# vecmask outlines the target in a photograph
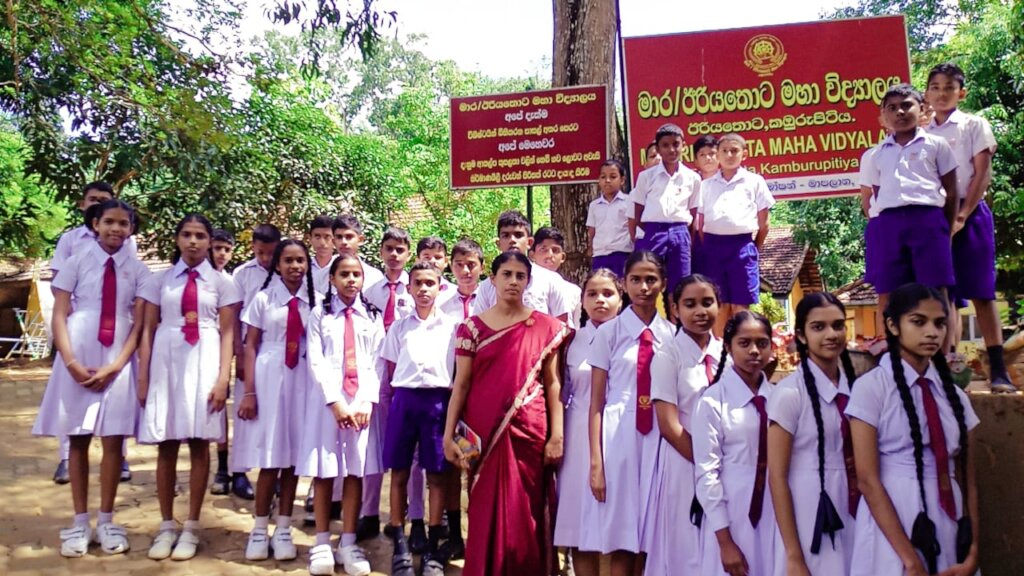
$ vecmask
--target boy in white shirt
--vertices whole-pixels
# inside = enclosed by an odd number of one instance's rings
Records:
[[[460,323],[471,315],[480,281],[480,276],[483,269],[484,254],[480,245],[471,239],[465,238],[456,243],[451,250],[451,265],[452,273],[456,281],[456,294],[439,305],[443,312],[456,318]]]
[[[529,256],[534,263],[545,269],[558,274],[560,267],[566,259],[564,235],[555,227],[542,227],[534,234],[534,242],[529,251]],[[582,292],[578,285],[566,280],[559,274],[558,278],[563,301],[568,312],[567,324],[574,329],[578,328],[582,306]]]
[[[324,295],[328,287],[330,266],[335,257],[335,250],[333,232],[334,217],[323,215],[318,215],[309,223],[309,246],[312,257],[310,264],[314,285],[314,290],[319,294]]]
[[[603,268],[611,270],[619,277],[623,277],[625,262],[634,247],[629,231],[629,221],[632,205],[628,195],[622,192],[622,187],[625,181],[625,169],[619,161],[610,158],[602,164],[598,182],[599,194],[589,205],[586,224],[592,252],[592,270]]]
[[[368,263],[359,254],[360,248],[365,244],[366,240],[361,223],[353,216],[347,214],[336,217],[332,225],[335,249],[339,254],[348,253],[358,256],[363,266],[364,289],[374,285],[382,279],[384,275],[381,271]]]

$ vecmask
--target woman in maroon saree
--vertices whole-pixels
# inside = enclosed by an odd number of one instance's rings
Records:
[[[492,263],[492,280],[499,296],[496,305],[482,314],[468,319],[458,330],[456,341],[456,375],[445,428],[445,454],[453,464],[467,470],[471,466],[453,439],[460,419],[482,439],[482,455],[472,466],[473,475],[469,499],[469,525],[463,576],[543,575],[553,573],[555,557],[551,545],[552,469],[562,459],[562,409],[556,352],[569,331],[561,321],[523,306],[522,295],[529,280],[531,266],[527,258],[518,252],[505,252]]]

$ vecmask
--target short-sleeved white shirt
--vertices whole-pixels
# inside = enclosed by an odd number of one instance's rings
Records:
[[[311,374],[323,391],[326,405],[345,400],[351,405],[363,402],[379,403],[380,385],[384,363],[379,358],[385,335],[382,319],[379,313],[372,318],[359,298],[354,300],[352,318],[354,334],[358,387],[356,395],[350,399],[346,398],[343,389],[345,373],[344,351],[345,311],[346,306],[337,295],[332,295],[332,313],[326,313],[322,304],[317,306],[310,315],[307,330],[307,357]]]
[[[271,272],[260,266],[256,259],[251,259],[235,269],[232,274],[234,281],[242,295],[243,309],[247,306],[261,289]]]
[[[395,322],[415,312],[415,304],[411,295],[408,290],[409,277],[407,272],[403,271],[397,281],[394,318]],[[390,296],[390,292],[387,278],[385,277],[372,285],[363,289],[363,294],[368,301],[384,313]]]
[[[463,321],[475,313],[473,312],[478,289],[471,294],[467,296],[460,294],[456,286],[451,297],[436,305],[442,312],[451,316],[459,322]],[[463,302],[468,300],[468,307],[464,308]],[[468,308],[468,315],[466,312]]]
[[[360,257],[360,260],[363,268],[364,292],[365,293],[366,288],[375,284],[386,277],[380,269],[373,266]]]
[[[580,287],[569,281],[562,278],[561,283],[562,299],[568,314],[566,323],[569,328],[575,329],[579,329],[582,309],[582,291]]]
[[[608,372],[606,406],[623,403],[628,411],[634,411],[637,401],[637,356],[639,348],[639,338],[645,329],[650,328],[654,338],[653,346],[655,359],[673,338],[673,326],[657,313],[649,326],[645,324],[630,306],[618,316],[600,326],[589,351],[588,362],[594,368],[602,369]],[[652,372],[652,389],[654,381]]]
[[[877,429],[880,464],[883,473],[890,466],[913,470],[915,466],[909,421],[896,385],[889,353],[880,357],[879,366],[858,379],[853,387],[846,413],[849,417],[858,419]],[[953,456],[958,453],[960,436],[952,408],[943,389],[938,370],[930,363],[924,377],[931,381],[930,387],[938,408],[949,455],[950,474],[955,464]],[[924,463],[926,475],[935,476],[935,459],[931,449],[930,438],[920,387],[915,383],[919,375],[909,364],[901,360],[923,437],[924,451]],[[968,430],[974,429],[980,423],[965,392],[956,387],[956,392],[964,408],[965,423]]]
[[[726,181],[720,170],[701,184],[701,207],[699,211],[703,216],[703,232],[721,235],[751,234],[758,231],[758,212],[772,207],[776,203],[764,178],[741,167],[730,181]]]
[[[628,232],[628,219],[632,217],[632,204],[628,196],[620,191],[616,193],[610,203],[601,193],[589,204],[586,225],[595,230],[592,248],[592,256],[602,256],[617,252],[632,252],[634,246]]]
[[[677,171],[670,175],[662,162],[639,173],[635,186],[629,196],[634,205],[644,205],[641,215],[641,222],[663,223],[682,223],[689,224],[692,220],[691,210],[698,208],[701,201],[701,178],[697,173],[680,163]]]
[[[702,350],[694,340],[684,331],[680,330],[673,338],[670,345],[665,346],[652,360],[652,399],[669,403],[677,407],[683,427],[690,433],[692,415],[695,404],[701,393],[710,383],[703,362],[705,356],[710,356],[716,368],[722,352],[722,341],[712,336],[706,349]]]
[[[317,294],[324,296],[329,285],[329,273],[331,265],[337,257],[335,253],[325,266],[321,267],[316,261],[315,256],[312,256],[310,265],[311,267],[314,285],[314,289]]]
[[[446,389],[451,387],[454,371],[454,350],[455,332],[461,322],[439,310],[435,307],[428,318],[422,319],[415,312],[395,322],[388,331],[381,353],[383,359],[396,365],[391,381],[391,387],[418,389],[437,388]]]
[[[293,297],[299,300],[298,310],[304,329],[308,324],[308,320],[311,310],[309,302],[308,289],[304,283],[293,296],[278,275],[276,275],[267,288],[258,292],[242,314],[242,322],[261,331],[261,346],[269,344],[285,344],[287,339],[288,307]],[[305,330],[303,330],[303,336],[300,340],[300,354],[305,352]]]
[[[219,328],[219,309],[241,303],[242,296],[234,281],[225,274],[215,270],[208,260],[204,260],[195,269],[200,275],[195,279],[198,290],[198,312],[199,326]],[[179,259],[177,263],[166,271],[152,275],[140,292],[140,297],[160,307],[161,326],[184,326],[185,322],[181,309],[181,303],[188,277],[187,273],[189,269],[183,260]]]
[[[871,173],[877,169],[874,166],[874,156],[877,152],[880,145],[877,145],[863,152],[860,162],[860,167],[858,177],[858,184],[865,187],[872,188],[872,180]],[[872,193],[869,199],[868,219],[876,217],[879,213],[874,193]]]
[[[538,265],[533,265],[531,269],[531,275],[529,283],[523,293],[523,303],[528,307],[551,316],[556,317],[570,312],[563,298],[563,290],[560,283],[564,282],[559,275]],[[496,289],[489,278],[479,284],[472,314],[477,316],[492,307],[497,301]]]
[[[102,249],[97,241],[93,240],[77,251],[63,266],[62,272],[53,279],[52,287],[72,294],[74,301],[74,311],[94,310],[102,311],[103,287],[107,259],[113,258],[116,278],[116,315],[120,318],[132,319],[134,301],[151,275],[149,270],[126,245],[113,255],[109,254]]]
[[[795,372],[778,383],[767,405],[768,418],[791,434],[793,438],[791,468],[795,470],[818,470],[818,431],[811,398],[808,392],[802,368],[798,367]],[[850,390],[845,374],[841,369],[838,386],[829,379],[815,362],[808,360],[808,366],[813,377],[818,396],[822,418],[825,453],[825,469],[845,470],[841,425],[842,421],[836,398],[840,393],[849,396]]]
[[[58,240],[55,250],[50,262],[50,268],[54,271],[60,271],[74,254],[96,242],[97,235],[83,225],[62,234]],[[122,250],[127,249],[128,254],[137,255],[137,245],[133,235],[125,240]]]
[[[877,186],[876,205],[879,211],[911,205],[943,207],[945,203],[946,194],[940,178],[957,168],[957,161],[951,148],[945,140],[918,128],[913,139],[905,145],[897,144],[892,134],[882,141],[873,157],[872,170],[868,175],[871,186]]]
[[[973,158],[981,152],[988,151],[994,154],[998,146],[990,125],[987,120],[979,116],[968,114],[956,109],[951,113],[946,122],[941,125],[937,125],[934,117],[927,128],[928,133],[944,138],[953,150],[957,165],[957,187],[958,195],[962,199],[967,196],[969,184],[975,173],[973,162]]]

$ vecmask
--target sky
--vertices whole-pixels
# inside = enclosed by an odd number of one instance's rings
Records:
[[[480,72],[493,77],[512,77],[536,74],[549,75],[553,29],[552,0],[378,0],[380,9],[397,11],[397,25],[384,33],[405,37],[411,34],[424,34],[429,38],[418,47],[433,60],[454,60],[461,69]],[[627,37],[810,21],[837,7],[852,4],[854,0],[790,0],[783,2],[764,0],[728,0],[693,2],[682,0],[620,0],[623,35]],[[249,0],[242,28],[246,36],[257,36],[272,26],[263,14],[268,0]]]

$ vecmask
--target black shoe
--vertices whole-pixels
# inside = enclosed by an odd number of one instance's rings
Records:
[[[231,476],[225,471],[218,470],[215,474],[210,490],[211,494],[216,495],[224,495],[229,493],[231,484]]]
[[[70,483],[70,477],[68,469],[68,460],[64,459],[59,462],[53,476],[53,481],[57,484],[62,485]]]
[[[384,526],[383,530],[383,534],[388,538],[395,540],[400,534],[404,537],[404,533],[401,528],[394,526],[389,523]]]
[[[450,533],[449,531],[450,536],[446,543],[447,549],[447,557],[451,559],[460,559],[465,557],[465,544],[460,530],[452,531],[449,526]]]
[[[402,532],[396,532],[397,537],[393,537],[394,545],[394,551],[392,559],[392,567],[391,572],[392,576],[415,576],[415,573],[412,554],[409,549],[408,543]]]
[[[421,566],[422,572],[421,571],[422,576],[444,576],[446,562],[442,555],[437,552],[429,552],[423,555]]]
[[[375,515],[373,516],[368,516],[360,517],[357,525],[356,534],[357,541],[362,541],[377,537],[380,533],[380,523],[379,516]]]
[[[237,497],[247,500],[254,500],[255,496],[254,491],[249,480],[245,474],[240,473],[235,475],[232,481],[232,493]]]
[[[415,554],[424,554],[428,549],[429,545],[424,520],[411,520],[410,534],[408,539],[410,550]]]
[[[119,482],[129,482],[132,478],[132,473],[130,469],[129,463],[127,460],[123,460],[120,474],[119,478]]]

